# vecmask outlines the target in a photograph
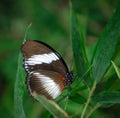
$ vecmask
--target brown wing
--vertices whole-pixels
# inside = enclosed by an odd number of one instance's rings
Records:
[[[31,40],[27,40],[22,46],[22,52],[24,56],[24,65],[27,72],[31,72],[39,69],[42,70],[49,70],[57,72],[63,74],[61,75],[65,75],[68,71],[68,69],[64,61],[61,57],[56,51],[46,44],[45,44],[42,42],[35,41]]]
[[[65,80],[64,76],[63,76],[60,74],[56,72],[51,71],[37,70],[32,72],[28,75],[27,82],[27,86],[30,93],[35,99],[37,95],[43,95],[47,97],[49,99],[54,99],[60,95],[63,90],[65,86],[64,81]]]

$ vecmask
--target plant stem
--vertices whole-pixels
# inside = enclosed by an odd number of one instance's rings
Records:
[[[86,117],[87,118],[89,118],[95,110],[99,108],[101,105],[100,104],[96,104],[88,114]]]
[[[89,104],[91,100],[91,97],[96,87],[96,81],[94,81],[93,85],[90,92],[86,103],[84,107],[83,111],[81,115],[81,118],[84,118],[85,113]]]

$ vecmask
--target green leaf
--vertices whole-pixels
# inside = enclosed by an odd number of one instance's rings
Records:
[[[101,103],[120,103],[120,92],[104,92],[102,93],[101,93],[93,97],[93,101]]]
[[[78,95],[80,94],[74,94],[76,95],[72,96],[69,97],[71,101],[72,100],[74,102],[78,103],[79,104],[83,104],[87,101],[86,100],[83,96]]]
[[[23,59],[21,53],[19,53],[18,62],[18,66],[16,76],[15,86],[14,93],[14,99],[15,113],[15,117],[18,118],[25,118],[25,115],[23,107],[23,97],[25,85],[25,74],[23,68]],[[31,24],[29,25],[28,26],[26,30],[23,42],[25,41],[27,34],[29,27],[30,29]]]
[[[116,72],[119,79],[120,79],[120,70],[112,60],[111,62]]]
[[[120,3],[118,3],[118,5],[112,16],[107,25],[103,31],[99,39],[98,43],[96,47],[95,53],[93,59],[93,69],[92,67],[93,76],[97,81],[98,83],[101,80],[108,68],[110,64],[111,58],[113,57],[115,50],[118,40],[120,37]]]
[[[25,114],[23,108],[23,100],[24,88],[25,84],[24,86],[25,82],[25,77],[23,73],[24,72],[23,69],[22,65],[23,67],[22,63],[23,61],[22,56],[23,55],[19,54],[18,61],[18,67],[16,77],[15,85],[14,94],[14,98],[15,112],[15,118],[25,118]]]
[[[83,33],[78,23],[76,14],[75,13],[72,9],[71,7],[71,32],[70,30],[71,38],[72,42],[73,54],[74,59],[77,73],[79,77],[83,77],[86,72],[88,68],[88,62],[85,50],[84,41]]]
[[[68,114],[54,102],[55,101],[49,100],[43,96],[36,95],[35,97],[47,110],[56,118],[69,118]]]

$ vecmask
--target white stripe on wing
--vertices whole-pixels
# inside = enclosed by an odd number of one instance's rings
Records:
[[[56,54],[52,52],[53,53],[43,54],[39,55],[41,54],[38,55],[34,55],[29,58],[25,60],[25,65],[33,65],[45,63],[49,64],[53,61],[59,60],[59,59]]]
[[[47,93],[54,99],[60,95],[61,93],[60,87],[52,78],[48,77],[47,76],[37,72],[32,73],[35,75],[33,76],[36,76],[39,80],[42,85],[41,87],[44,88]]]

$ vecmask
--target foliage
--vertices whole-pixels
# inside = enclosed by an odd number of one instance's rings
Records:
[[[36,118],[40,117],[49,118],[51,117],[66,118],[70,117],[75,118],[86,118],[93,117],[91,118],[102,117],[111,118],[120,117],[119,108],[120,110],[120,76],[120,72],[119,68],[120,64],[119,58],[120,58],[120,19],[120,2],[117,3],[113,1],[108,2],[102,1],[91,1],[87,0],[85,1],[71,0],[70,4],[67,2],[58,0],[56,1],[50,1],[46,2],[42,1],[34,1],[30,0],[29,3],[22,1],[17,2],[13,1],[9,5],[10,10],[5,6],[6,4],[3,0],[1,3],[2,7],[1,22],[0,24],[2,28],[0,35],[1,40],[0,45],[0,52],[1,58],[0,62],[1,70],[1,92],[1,106],[0,111],[1,117],[7,118],[11,118],[15,116],[17,118]],[[38,102],[31,98],[28,93],[25,84],[25,74],[24,70],[22,66],[23,60],[21,55],[20,48],[22,40],[21,40],[24,35],[25,30],[27,26],[32,20],[32,25],[28,32],[25,35],[27,34],[28,39],[38,39],[48,43],[53,47],[58,50],[65,59],[68,60],[68,66],[71,62],[72,58],[72,51],[74,63],[73,67],[74,75],[74,81],[69,88],[66,88],[60,96],[56,100],[52,101],[48,100],[40,95],[38,98]],[[69,33],[72,45],[71,47],[70,42],[66,39],[69,39]],[[113,14],[111,15],[112,12],[111,9],[114,10]],[[70,5],[69,9],[66,8]],[[117,4],[115,8],[115,4]]]

